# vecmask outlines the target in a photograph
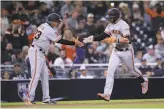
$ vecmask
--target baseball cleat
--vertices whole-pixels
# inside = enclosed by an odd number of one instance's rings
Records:
[[[50,101],[42,102],[42,104],[56,104],[56,102],[54,100],[53,103],[50,99]]]
[[[142,94],[146,94],[148,90],[148,79],[147,78],[143,78],[145,79],[145,82],[141,83],[142,90]]]
[[[29,100],[25,100],[25,105],[32,105],[33,103]]]
[[[32,104],[36,104],[36,101],[31,101]]]
[[[110,100],[110,96],[104,94],[98,93],[97,96],[101,99],[106,100],[104,101],[109,101]]]

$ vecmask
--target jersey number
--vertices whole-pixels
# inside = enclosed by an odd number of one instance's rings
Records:
[[[42,33],[41,31],[37,30],[35,34],[35,39],[39,39]]]

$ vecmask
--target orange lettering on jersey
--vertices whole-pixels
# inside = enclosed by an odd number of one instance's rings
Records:
[[[118,35],[122,36],[124,35],[120,32],[122,31],[116,30],[111,30],[111,32],[115,34],[120,34]]]

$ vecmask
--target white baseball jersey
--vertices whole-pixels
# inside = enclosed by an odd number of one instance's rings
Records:
[[[116,24],[109,23],[106,28],[104,32],[110,35],[110,34],[115,37],[118,38],[128,36],[130,35],[129,25],[124,21],[123,20],[119,20]],[[117,43],[113,43],[114,47],[121,48],[128,48],[129,44]]]
[[[50,42],[53,42],[51,41],[55,42],[59,41],[61,39],[61,35],[59,35],[58,31],[57,33],[57,28],[52,28],[49,24],[46,23],[42,24],[38,27],[36,32],[35,35],[32,45],[35,45],[39,47],[45,51],[46,53],[50,45]]]
[[[132,44],[128,44],[120,43],[117,42],[113,44],[116,48],[115,47],[112,51],[112,54],[111,54],[108,66],[108,73],[106,79],[106,83],[104,89],[104,94],[107,95],[111,95],[113,89],[114,79],[114,75],[118,66],[119,66],[120,62],[124,63],[124,64],[128,70],[128,72],[132,73],[133,75],[137,77],[142,76],[142,74],[139,69],[136,68],[134,64],[134,51],[131,45]],[[130,34],[129,25],[124,21],[123,20],[119,20],[116,24],[108,24],[104,32],[117,38],[129,36]],[[127,48],[129,49],[124,49]],[[119,49],[121,50],[118,50]]]

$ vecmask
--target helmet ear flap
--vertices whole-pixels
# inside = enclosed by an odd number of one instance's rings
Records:
[[[53,21],[47,21],[49,20],[45,21],[49,24],[53,23],[51,22]]]

